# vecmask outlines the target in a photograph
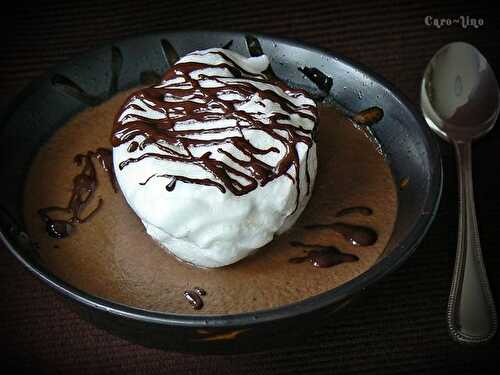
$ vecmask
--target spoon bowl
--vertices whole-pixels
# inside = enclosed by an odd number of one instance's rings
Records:
[[[448,141],[465,141],[478,139],[490,131],[494,125],[499,113],[500,103],[499,87],[493,71],[484,56],[472,45],[462,42],[455,42],[442,47],[434,56],[429,63],[425,71],[421,87],[421,107],[425,118],[428,124],[439,136]]]

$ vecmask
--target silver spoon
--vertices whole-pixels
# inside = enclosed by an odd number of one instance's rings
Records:
[[[426,68],[421,86],[421,107],[425,118],[431,129],[444,139],[453,144],[456,154],[459,180],[460,206],[457,252],[447,314],[447,323],[450,334],[457,342],[474,343],[486,342],[494,336],[497,329],[497,315],[482,257],[475,211],[472,177],[471,154],[471,142],[486,134],[494,125],[499,114],[500,96],[498,84],[494,74],[487,61],[477,49],[469,44],[461,42],[455,42],[442,47],[433,57]]]

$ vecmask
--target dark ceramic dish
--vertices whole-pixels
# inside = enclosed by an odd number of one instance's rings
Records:
[[[259,52],[258,42],[244,34],[229,32],[178,32],[147,35],[123,40],[88,53],[55,69],[33,83],[23,92],[1,122],[0,139],[2,193],[0,199],[1,238],[12,253],[26,268],[63,295],[89,320],[117,334],[148,345],[180,350],[220,352],[260,349],[270,345],[277,345],[290,331],[299,332],[298,327],[310,329],[311,322],[320,322],[346,305],[353,297],[396,268],[415,250],[431,223],[439,203],[442,182],[441,161],[438,148],[418,111],[392,85],[367,69],[344,58],[292,41],[257,35],[261,49],[270,57],[274,74],[293,85],[303,87],[320,95],[319,88],[297,69],[304,66],[316,68],[333,79],[333,87],[327,94],[327,100],[333,100],[351,111],[358,111],[374,105],[382,107],[385,113],[382,123],[373,130],[385,153],[396,183],[408,177],[410,184],[398,192],[399,210],[394,231],[382,259],[366,272],[337,288],[295,304],[283,306],[275,309],[235,315],[201,316],[154,313],[109,302],[76,289],[54,276],[38,262],[23,227],[22,212],[22,195],[25,176],[31,161],[40,145],[72,116],[87,107],[105,100],[118,91],[133,87],[152,76],[157,77],[168,68],[174,48],[180,56],[195,50],[230,44],[230,49],[246,55]]]

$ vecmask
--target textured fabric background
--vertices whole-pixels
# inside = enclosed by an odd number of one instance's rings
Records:
[[[446,331],[445,313],[457,237],[457,191],[454,159],[450,146],[441,142],[445,173],[442,203],[431,230],[415,254],[399,270],[380,282],[368,292],[364,303],[356,306],[341,320],[328,322],[324,328],[305,337],[302,343],[253,354],[225,356],[197,356],[147,349],[112,336],[79,319],[56,294],[30,274],[0,244],[0,336],[3,346],[3,364],[47,373],[80,374],[114,373],[127,374],[169,373],[174,374],[362,374],[498,373],[494,369],[500,361],[499,338],[486,346],[471,348],[452,343]],[[3,39],[0,49],[0,107],[5,107],[26,84],[49,68],[84,51],[115,39],[150,31],[188,29],[244,30],[290,37],[339,53],[367,65],[394,83],[417,104],[420,78],[427,62],[438,48],[450,41],[463,40],[477,45],[500,75],[499,18],[495,11],[477,1],[462,3],[422,1],[326,1],[322,2],[300,1],[274,2],[269,0],[239,1],[109,1],[90,0],[82,3],[60,2],[29,4],[15,0],[13,9],[4,6],[1,12]],[[498,127],[473,148],[476,202],[484,255],[496,301],[500,305],[500,255],[498,241],[500,214],[500,165],[499,161],[500,131]],[[438,28],[424,24],[425,16],[451,18],[459,16],[481,17],[486,25],[478,28],[455,25]]]

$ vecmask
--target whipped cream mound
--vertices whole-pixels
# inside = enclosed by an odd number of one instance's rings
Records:
[[[130,96],[117,114],[112,136],[114,168],[119,185],[128,203],[142,221],[149,235],[180,259],[201,267],[219,267],[231,264],[247,256],[292,226],[304,209],[310,197],[316,174],[317,162],[315,137],[318,117],[316,105],[306,92],[292,88],[268,74],[269,61],[266,55],[247,58],[229,50],[209,49],[191,53],[182,58],[166,72],[159,85],[139,90]]]

